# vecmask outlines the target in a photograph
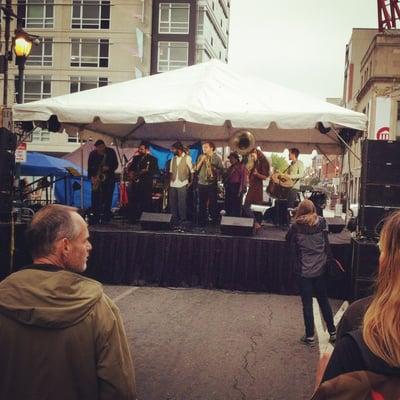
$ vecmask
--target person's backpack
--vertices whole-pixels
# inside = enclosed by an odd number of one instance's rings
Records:
[[[356,343],[362,354],[365,364],[369,370],[367,371],[356,371],[343,374],[321,384],[311,400],[400,400],[400,374],[384,375],[371,372],[371,370],[381,370],[375,368],[384,361],[379,359],[368,349],[364,342],[361,330],[357,330],[349,333]]]

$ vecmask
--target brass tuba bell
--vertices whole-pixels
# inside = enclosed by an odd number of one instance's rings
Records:
[[[254,136],[251,132],[243,130],[239,130],[233,135],[229,141],[229,145],[232,150],[237,152],[243,156],[249,154],[255,147],[255,140]]]

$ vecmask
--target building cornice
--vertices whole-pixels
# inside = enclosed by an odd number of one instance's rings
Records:
[[[377,76],[369,78],[359,92],[356,97],[357,102],[360,102],[374,85],[380,83],[395,84],[399,84],[400,82],[400,75],[396,76]]]

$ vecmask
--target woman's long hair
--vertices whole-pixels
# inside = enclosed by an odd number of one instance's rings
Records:
[[[400,212],[396,212],[389,217],[385,223],[381,232],[379,245],[380,249],[379,270],[376,286],[376,294],[364,317],[363,332],[364,341],[370,350],[392,367],[400,367]]]
[[[313,226],[317,224],[318,222],[318,217],[315,206],[311,200],[305,199],[299,205],[296,211],[295,216],[295,222],[298,224]]]

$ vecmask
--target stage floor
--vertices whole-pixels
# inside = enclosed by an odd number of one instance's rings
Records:
[[[209,227],[205,229],[194,228],[187,232],[161,231],[144,231],[137,225],[132,225],[122,222],[115,222],[111,224],[91,226],[90,233],[93,249],[88,264],[88,275],[108,284],[116,284],[211,288],[234,290],[257,291],[282,294],[297,294],[296,278],[290,265],[285,237],[286,231],[267,224],[254,236],[248,237],[221,235],[219,227]],[[342,233],[328,235],[334,255],[346,269],[346,273],[341,280],[329,283],[329,292],[332,297],[346,299],[350,297],[351,281],[351,234],[344,230]]]

